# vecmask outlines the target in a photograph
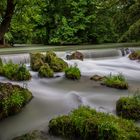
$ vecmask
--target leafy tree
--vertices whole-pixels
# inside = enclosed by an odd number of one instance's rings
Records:
[[[119,40],[117,41],[122,42],[139,41],[140,39],[140,1],[138,0],[131,0],[127,1],[125,0],[121,0],[116,6],[118,7],[117,10],[116,14],[114,15],[114,19],[113,21],[115,29],[119,36]]]

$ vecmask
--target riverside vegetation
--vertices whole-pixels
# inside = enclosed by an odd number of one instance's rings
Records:
[[[54,118],[49,122],[49,133],[56,136],[60,136],[65,137],[71,139],[90,140],[93,140],[93,138],[97,140],[139,140],[140,138],[140,128],[135,126],[133,122],[131,121],[116,117],[115,116],[104,113],[98,112],[95,110],[88,107],[84,107],[84,106],[72,111],[69,115],[65,115]]]
[[[0,120],[12,115],[13,115],[21,111],[22,109],[32,98],[33,97],[31,92],[27,89],[25,89],[21,87],[18,85],[13,85],[10,83],[0,83]]]
[[[71,66],[65,70],[65,74],[66,78],[74,80],[79,80],[81,76],[81,72],[80,72],[79,68],[78,68],[75,66],[71,67],[73,66]]]
[[[4,76],[11,80],[19,81],[30,80],[31,78],[30,72],[27,70],[25,65],[23,64],[15,64],[11,61],[7,62],[9,63],[3,64],[1,58],[0,60],[0,75],[3,76]]]
[[[140,95],[139,91],[136,95],[128,97],[122,97],[117,101],[116,106],[116,111],[118,116],[122,117],[127,119],[140,120]]]
[[[105,76],[104,80],[103,78],[103,83],[102,84],[107,86],[110,87],[121,89],[128,89],[128,84],[125,78],[122,74],[114,75],[110,74],[109,76]]]

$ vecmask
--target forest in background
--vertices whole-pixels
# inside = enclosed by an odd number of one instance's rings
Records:
[[[85,43],[90,44],[109,43],[122,42],[135,42],[140,41],[140,0],[0,0],[0,40],[5,39],[6,42],[18,44],[26,43],[41,44],[53,44],[57,45],[62,44],[81,44]]]

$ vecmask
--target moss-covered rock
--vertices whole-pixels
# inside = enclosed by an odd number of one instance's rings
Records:
[[[52,69],[51,70],[48,64],[43,64],[45,65],[41,66],[41,68],[40,68],[38,73],[40,77],[53,77],[54,75],[54,73]]]
[[[41,131],[35,130],[35,131],[27,133],[23,135],[12,139],[13,140],[47,140],[47,136]]]
[[[122,74],[115,75],[111,75],[110,73],[110,75],[105,77],[102,84],[105,85],[109,87],[111,87],[119,89],[128,89],[128,84],[125,78]]]
[[[15,64],[11,61],[7,63],[2,66],[1,67],[0,73],[1,75],[6,77],[11,80],[19,81],[30,80],[31,78],[31,76],[29,70],[27,70],[25,65],[21,64],[23,65]]]
[[[14,76],[15,78],[15,80],[22,81],[26,80],[30,80],[31,79],[31,75],[29,71],[27,70],[25,65],[19,65],[18,67],[16,76]]]
[[[63,59],[56,57],[55,57],[51,60],[50,64],[50,68],[55,72],[61,72],[65,70],[68,66],[68,65]]]
[[[0,120],[11,115],[13,115],[21,111],[24,106],[32,99],[32,93],[27,89],[25,89],[21,87],[18,85],[13,85],[10,83],[0,83]]]
[[[96,110],[91,109],[88,107],[81,107],[77,109],[76,109],[73,111],[67,116],[62,116],[52,119],[49,123],[49,133],[53,135],[66,137],[66,138],[71,139],[90,140],[94,140],[92,139],[99,140],[139,140],[140,138],[140,128],[135,126],[135,124],[131,121],[122,119],[108,114],[94,111]]]
[[[140,95],[134,95],[136,96],[128,97],[122,97],[117,101],[116,105],[116,109],[117,115],[127,119],[140,120]]]
[[[81,76],[81,72],[80,72],[79,68],[75,67],[77,66],[72,67],[73,66],[70,67],[65,70],[65,77],[69,79],[75,80],[79,80]]]
[[[46,52],[45,61],[46,63],[50,64],[53,58],[57,56],[56,55],[53,51],[48,51]]]
[[[30,65],[32,70],[34,71],[38,71],[43,64],[44,64],[45,60],[45,56],[43,54],[39,53],[30,53]]]

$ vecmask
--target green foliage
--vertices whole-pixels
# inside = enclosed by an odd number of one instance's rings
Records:
[[[9,61],[8,63],[3,66],[3,75],[9,79],[13,80],[16,78],[14,78],[17,74],[18,64],[13,64],[12,61]]]
[[[75,80],[79,80],[81,76],[81,72],[80,72],[79,68],[75,67],[77,66],[72,67],[73,66],[70,67],[65,70],[65,74],[66,78]]]
[[[12,61],[11,61],[7,63],[2,66],[2,71],[1,75],[5,76],[6,77],[11,80],[21,81],[28,80],[32,77],[31,76],[29,72],[26,68],[26,66],[22,64],[23,65],[20,65],[12,63]]]
[[[1,94],[0,103],[0,120],[11,115],[18,113],[23,107],[27,103],[32,99],[32,95],[31,92],[26,89],[22,88],[21,87],[17,85],[13,85],[9,83],[0,83],[0,90]]]
[[[140,94],[136,94],[138,95],[135,95],[131,97],[122,97],[117,101],[116,106],[116,111],[118,115],[122,117],[127,119],[140,120]]]
[[[45,65],[41,66],[38,73],[40,77],[53,77],[54,75],[54,73],[52,69],[51,70],[48,64],[43,64]]]
[[[125,77],[121,74],[115,75],[114,76],[110,74],[110,75],[105,77],[103,81],[103,84],[109,87],[112,87],[120,89],[127,89],[128,88],[128,84],[126,80],[125,81]]]
[[[117,41],[122,42],[129,42],[140,41],[140,37],[139,39],[140,33],[140,2],[137,0],[129,0],[131,1],[118,2],[118,4],[116,4],[116,7],[118,7],[116,11],[117,11],[114,15],[114,19],[113,21],[115,29],[119,36],[119,40]]]
[[[16,78],[18,81],[27,80],[31,79],[31,77],[30,73],[26,68],[26,66],[22,64],[22,65],[18,67]]]
[[[67,116],[62,116],[52,119],[49,123],[49,133],[57,136],[61,136],[72,139],[74,138],[84,140],[93,140],[93,138],[97,140],[133,140],[131,139],[139,140],[140,138],[140,134],[139,136],[140,130],[140,128],[136,127],[133,122],[119,118],[115,117],[115,116],[104,113],[99,113],[94,110],[89,108],[90,107],[81,107],[77,109],[76,109],[73,111]]]
[[[140,18],[139,20],[130,26],[128,30],[124,33],[118,41],[121,42],[128,42],[132,41],[130,42],[135,41],[140,41]]]

